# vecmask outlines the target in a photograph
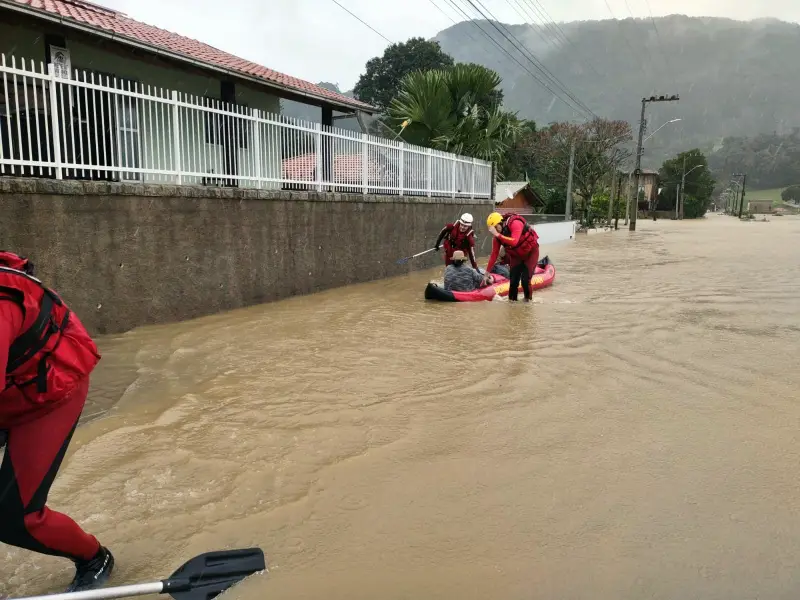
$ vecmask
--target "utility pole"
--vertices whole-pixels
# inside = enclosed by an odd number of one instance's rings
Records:
[[[680,212],[675,216],[679,219],[683,219],[684,212],[685,196],[685,188],[686,166],[686,157],[684,154],[683,163],[682,174],[682,178],[680,186],[680,194],[678,202],[680,206]]]
[[[736,177],[742,177],[741,190],[741,198],[739,206],[738,216],[741,220],[745,200],[746,188],[745,190],[746,184],[746,173],[738,173],[733,175]]]
[[[576,148],[576,143],[574,139],[571,145],[569,169],[567,187],[567,191],[565,215],[567,221],[572,220],[572,197],[573,175],[575,158]]]
[[[609,199],[609,205],[608,209],[607,220],[609,227],[611,226],[611,222],[613,217],[613,213],[615,202],[617,183],[617,179],[616,164],[613,165],[611,188],[611,191]]]
[[[638,209],[638,195],[640,178],[643,138],[646,125],[645,119],[646,101],[643,97],[641,107],[641,112],[638,136],[635,167],[634,169],[635,179],[635,184],[633,187],[633,200],[630,207],[630,218],[629,231],[635,231]]]
[[[680,194],[682,186],[682,184],[678,184],[676,187],[676,203],[675,212],[676,220],[679,219]]]
[[[730,206],[730,210],[729,212],[730,216],[734,216],[736,213],[738,205],[738,186],[737,182],[731,179],[730,184],[730,188],[733,193],[733,197]]]
[[[629,173],[626,197],[626,207],[624,225],[628,225],[629,221],[631,201],[632,197],[632,181],[633,169]]]
[[[638,194],[641,172],[641,161],[643,150],[642,146],[646,124],[645,117],[646,105],[651,102],[666,102],[679,101],[679,96],[675,94],[671,96],[652,96],[649,98],[642,98],[642,102],[637,147],[635,172],[634,200],[631,206],[631,210],[629,230],[635,232],[638,209]]]
[[[619,204],[621,193],[621,176],[615,172],[615,179],[617,182],[617,191],[615,203],[614,220],[614,229],[618,231],[619,211]]]

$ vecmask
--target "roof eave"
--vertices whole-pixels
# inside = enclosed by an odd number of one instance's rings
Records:
[[[0,7],[39,19],[57,23],[65,27],[82,31],[119,43],[143,49],[149,52],[181,62],[188,63],[201,68],[221,73],[255,83],[261,86],[282,91],[288,94],[309,98],[336,108],[352,112],[360,111],[369,114],[374,114],[379,111],[373,107],[337,101],[323,96],[310,93],[297,88],[285,86],[254,76],[195,59],[183,54],[169,51],[154,45],[144,43],[138,40],[83,23],[75,20],[17,3],[13,0],[0,0]]]

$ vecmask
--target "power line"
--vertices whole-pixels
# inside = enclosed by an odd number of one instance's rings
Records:
[[[433,0],[429,0],[429,2],[455,25],[457,26],[458,24],[455,19],[454,19],[449,15]],[[465,28],[464,33],[477,44],[481,42],[468,31]]]
[[[526,10],[524,15],[521,10],[525,10],[519,0],[513,0],[519,8],[516,8],[512,5],[510,0],[505,0],[508,5],[526,22],[530,21],[532,25],[535,20]],[[547,37],[540,31],[536,31],[540,38],[549,43],[557,50],[562,48],[551,37]],[[557,41],[561,41],[556,34],[555,37]]]
[[[642,45],[648,57],[648,61],[655,70],[655,62],[653,59],[652,55],[648,46],[646,40],[645,40]],[[623,0],[626,7],[635,25],[636,22],[636,18],[633,13],[629,5],[628,0]]]
[[[532,23],[536,20],[527,9],[528,6],[535,12],[539,18],[539,22],[561,43],[561,47],[566,52],[565,44],[569,44],[577,53],[577,48],[564,32],[541,5],[537,0],[533,0],[533,5],[530,0],[514,0],[525,12],[530,18]],[[598,78],[602,77],[590,60],[585,59],[585,62]],[[543,35],[539,33],[540,37],[545,39]],[[521,2],[525,3],[524,7]]]
[[[505,48],[491,35],[477,24],[473,17],[469,16],[460,6],[455,3],[456,0],[444,0],[452,7],[464,17],[465,21],[469,22],[494,44],[500,51],[504,53],[522,69],[529,74],[532,78],[549,91],[559,100],[567,105],[571,109],[575,111],[579,114],[583,112],[583,110],[571,104],[554,91],[534,73],[522,63]]]
[[[489,15],[493,20],[489,22],[497,29],[497,22],[507,34],[513,38],[516,43],[516,49],[521,52],[524,50],[528,59],[535,68],[558,87],[573,100],[584,110],[595,118],[598,118],[587,105],[576,96],[568,86],[557,77],[523,44],[521,40],[511,33],[506,25],[502,23],[493,15],[491,11],[482,4],[480,0],[475,0]],[[500,33],[513,45],[514,43],[501,31]],[[474,6],[473,0],[466,1]],[[478,9],[481,14],[485,17],[484,13]]]
[[[536,10],[537,14],[544,15],[543,19],[549,21],[553,28],[558,31],[565,40],[569,41],[569,38],[561,28],[549,14],[541,3],[537,0],[521,0],[532,7],[532,9]]]
[[[528,3],[535,9],[538,9],[537,14],[543,14],[545,20],[549,20],[552,27],[559,32],[563,39],[573,47],[577,52],[577,48],[571,39],[555,21],[540,2],[539,0],[522,0]],[[586,58],[586,62],[599,78],[600,76],[592,61]]]
[[[648,0],[644,0],[649,12],[651,21],[654,29],[664,62],[670,75],[673,80],[673,84],[677,87],[677,82],[675,74],[667,57],[667,54],[664,48],[660,34],[653,16],[650,4]]]
[[[391,40],[367,23],[355,14],[341,4],[336,0],[331,0],[336,4],[360,22],[389,43],[394,44]]]
[[[611,15],[612,19],[616,21],[621,34],[632,55],[636,57],[637,63],[642,70],[643,75],[647,78],[648,74],[638,55],[634,50],[627,36],[624,31],[621,20],[617,19],[614,14],[608,2],[608,0],[604,0],[604,2],[610,15]]]
[[[475,4],[472,0],[467,0],[483,17],[511,43],[514,48],[524,55],[523,50],[528,54],[528,59],[541,74],[552,81],[556,87],[558,87],[584,111],[596,119],[598,117],[591,110],[570,91],[568,87],[539,62],[537,58],[503,25],[503,28],[507,31],[509,35],[507,35],[497,26],[498,20],[479,0],[473,0],[487,11],[491,19],[479,8]],[[514,37],[515,43],[509,36]]]
[[[554,34],[556,38],[563,43],[567,43],[568,41],[561,30],[552,21],[552,19],[545,18],[537,6],[525,0],[514,0],[526,9],[526,13],[528,13],[528,8],[536,13],[543,25],[545,27]],[[531,21],[535,20],[532,16]]]

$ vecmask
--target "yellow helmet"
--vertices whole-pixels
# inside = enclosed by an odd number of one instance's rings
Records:
[[[492,212],[487,218],[487,226],[491,228],[496,226],[502,222],[502,215],[496,212]]]

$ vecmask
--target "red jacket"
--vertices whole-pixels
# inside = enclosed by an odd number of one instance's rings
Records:
[[[447,223],[440,232],[435,245],[437,249],[443,241],[449,250],[448,254],[452,254],[454,250],[462,250],[469,259],[474,269],[478,268],[474,253],[475,241],[475,236],[474,231],[471,226],[466,231],[462,232],[458,223]],[[449,261],[450,256],[446,257]]]
[[[4,376],[4,387],[0,395],[0,404],[14,400],[26,400],[30,403],[39,404],[57,401],[67,396],[77,384],[88,376],[101,359],[96,345],[82,324],[56,293],[45,287],[32,273],[32,264],[12,253],[0,252],[0,302],[16,306],[19,310],[6,308],[0,314],[6,315],[0,327],[0,368]]]
[[[513,257],[522,260],[528,257],[538,246],[538,236],[532,226],[522,217],[514,213],[507,213],[501,222],[502,228],[500,236],[494,238],[492,251],[486,270],[490,272],[496,263],[501,245],[505,247],[507,260]]]

